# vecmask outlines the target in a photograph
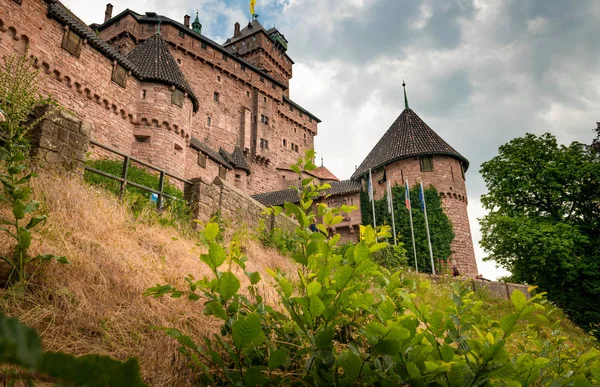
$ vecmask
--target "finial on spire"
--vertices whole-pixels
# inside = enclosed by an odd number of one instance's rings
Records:
[[[199,20],[199,11],[197,8],[196,13],[196,17],[193,23],[192,24],[192,30],[200,34],[201,32],[202,26]]]
[[[158,22],[157,34],[160,35],[161,33],[161,20],[159,17]]]
[[[405,109],[409,109],[409,106],[406,91],[406,85],[404,79],[403,80],[403,84],[402,84],[404,91],[404,97],[405,105]]]
[[[323,167],[324,166],[323,161],[323,156],[321,156],[321,167]]]

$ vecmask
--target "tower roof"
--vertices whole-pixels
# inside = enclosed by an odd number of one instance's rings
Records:
[[[187,93],[194,105],[194,111],[198,111],[199,105],[198,100],[172,55],[162,35],[155,34],[140,44],[129,53],[126,58],[135,65],[140,76],[141,80],[158,82],[174,86]]]
[[[220,152],[229,164],[231,164],[234,168],[243,170],[250,174],[251,172],[250,168],[244,155],[240,148],[237,144],[232,153],[230,153],[221,148]]]
[[[309,172],[322,180],[332,180],[339,181],[339,179],[330,171],[325,167],[321,166]]]
[[[356,179],[367,173],[369,169],[376,169],[392,163],[398,160],[416,156],[435,155],[445,155],[453,157],[459,160],[463,163],[465,171],[468,169],[469,163],[467,159],[459,153],[447,143],[436,133],[410,108],[405,108],[401,114],[395,121],[375,146],[353,174],[351,179]]]

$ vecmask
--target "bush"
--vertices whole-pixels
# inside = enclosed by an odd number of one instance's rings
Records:
[[[336,254],[339,237],[328,239],[321,233],[309,231],[308,227],[316,217],[323,217],[324,223],[316,226],[321,230],[334,226],[344,219],[339,213],[353,211],[352,207],[330,208],[318,203],[316,214],[310,211],[312,201],[328,186],[315,186],[305,179],[299,205],[288,203],[283,208],[274,208],[275,214],[284,211],[300,223],[294,234],[299,246],[290,254],[300,267],[292,279],[279,270],[267,272],[275,280],[278,297],[272,304],[266,304],[260,290],[261,274],[247,270],[245,258],[234,241],[228,250],[218,243],[219,227],[213,223],[207,224],[200,237],[209,252],[199,257],[210,269],[213,275],[197,280],[189,275],[187,289],[179,290],[168,284],[149,288],[145,294],[157,297],[166,296],[204,302],[204,313],[217,319],[221,324],[221,334],[206,339],[200,344],[176,329],[163,328],[167,334],[176,339],[202,385],[289,385],[342,386],[365,385],[390,386],[406,385],[469,386],[496,385],[589,385],[600,381],[600,363],[598,350],[566,349],[559,331],[549,340],[523,321],[546,310],[546,302],[540,294],[529,300],[519,290],[512,293],[512,309],[497,321],[484,312],[486,304],[476,298],[468,285],[454,282],[452,286],[452,301],[437,309],[416,301],[417,281],[405,278],[400,271],[391,273],[373,261],[373,255],[388,247],[377,239],[389,237],[386,227],[378,231],[366,226],[363,240],[347,247],[344,255]],[[314,168],[310,151],[304,159],[292,168],[298,172]],[[506,344],[511,335],[521,335],[523,346],[509,349]],[[242,293],[238,272],[244,275],[248,284],[246,292]]]
[[[144,214],[156,220],[162,225],[175,226],[190,225],[192,216],[188,203],[183,201],[184,195],[182,191],[174,185],[168,181],[168,176],[164,182],[163,193],[182,200],[164,199],[162,212],[159,217],[154,210],[157,204],[151,201],[151,193],[130,185],[126,185],[125,201],[136,216]],[[127,176],[128,180],[153,189],[158,190],[159,186],[159,176],[154,174],[143,168],[137,167],[130,163]],[[99,186],[117,195],[120,195],[121,184],[120,182],[89,171],[85,171],[85,181],[93,185]],[[86,165],[116,176],[121,176],[124,161],[105,158],[101,159],[89,160]]]
[[[406,255],[406,249],[404,249],[403,244],[399,243],[398,245],[389,245],[373,254],[372,258],[374,262],[389,270],[395,270],[408,267],[408,259]]]
[[[258,238],[264,246],[273,248],[283,255],[288,255],[295,250],[297,246],[297,242],[293,234],[275,226],[272,230],[268,231],[262,221],[257,231]]]

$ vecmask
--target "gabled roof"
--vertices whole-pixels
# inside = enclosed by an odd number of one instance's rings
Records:
[[[319,166],[321,167],[318,167],[312,171],[311,171],[313,175],[317,176],[319,179],[324,180],[332,180],[339,181],[339,179],[330,171],[325,167],[323,166]]]
[[[229,38],[223,46],[225,47],[236,42],[254,34],[260,31],[267,33],[267,32],[259,21],[255,19],[254,21],[249,22],[247,26],[240,30],[240,35]]]
[[[317,117],[301,106],[284,95],[283,100],[294,107],[310,117],[315,120],[316,120],[317,124],[323,122]]]
[[[198,100],[172,55],[162,35],[156,33],[135,48],[125,57],[136,66],[141,80],[148,81],[153,81],[175,86],[181,90],[186,92],[194,104],[194,111],[198,111],[199,105]]]
[[[200,151],[219,164],[223,165],[226,168],[231,170],[234,169],[220,154],[205,143],[202,142],[196,138],[192,136],[190,147]]]
[[[293,188],[283,190],[252,195],[251,197],[267,207],[282,205],[287,202],[295,203],[299,201],[299,194],[297,190]],[[322,198],[328,196],[346,195],[348,194],[360,192],[361,186],[360,182],[349,180],[342,181],[338,181],[329,183],[332,188],[322,191],[319,197]]]
[[[239,146],[235,146],[233,153],[230,153],[221,148],[220,151],[221,154],[229,164],[231,164],[234,168],[244,170],[249,174],[251,173],[250,166],[249,166],[245,157]]]
[[[94,24],[95,30],[101,31],[117,22],[124,17],[128,15],[132,16],[137,21],[141,23],[156,23],[160,22],[163,25],[171,25],[191,36],[205,43],[221,53],[227,55],[232,59],[261,74],[266,78],[280,86],[284,91],[288,88],[287,86],[247,61],[233,54],[218,43],[176,21],[165,16],[159,15],[153,12],[147,12],[143,15],[139,14],[132,10],[127,9],[103,23],[99,25]]]
[[[359,178],[371,169],[377,169],[401,159],[417,156],[434,155],[445,155],[453,157],[461,161],[467,171],[469,164],[468,160],[448,144],[438,135],[410,108],[406,108],[391,126],[379,141],[354,173],[351,178],[355,179]]]

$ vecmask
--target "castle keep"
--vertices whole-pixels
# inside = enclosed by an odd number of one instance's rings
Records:
[[[287,188],[298,183],[298,176],[288,168],[307,150],[312,149],[320,120],[312,113],[293,101],[289,86],[294,63],[287,53],[288,41],[276,28],[266,29],[256,19],[244,25],[234,24],[231,37],[221,45],[202,35],[201,15],[196,14],[194,22],[188,14],[179,22],[153,12],[140,14],[128,9],[113,16],[113,5],[107,4],[103,23],[88,26],[57,0],[0,0],[0,56],[28,53],[34,64],[45,76],[40,78],[40,89],[92,126],[91,138],[186,179],[201,179],[208,183],[218,178],[267,206],[297,200],[296,192]],[[402,184],[405,178],[435,186],[442,196],[444,207],[454,227],[453,258],[462,273],[473,275],[477,273],[467,213],[467,198],[464,177],[469,162],[440,138],[406,104],[406,108],[359,167],[350,180],[341,181],[323,166],[307,174],[332,186],[321,200],[330,205],[360,205],[359,195],[364,186],[365,175],[371,169],[375,183],[385,174],[392,183]],[[361,221],[360,211],[355,211],[333,230],[347,240],[356,239]],[[383,198],[385,186],[375,186],[375,198]],[[100,149],[92,149],[92,157],[103,157]]]

